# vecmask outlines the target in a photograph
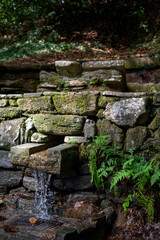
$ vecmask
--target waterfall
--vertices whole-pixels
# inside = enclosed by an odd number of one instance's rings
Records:
[[[35,211],[38,218],[46,219],[50,219],[50,212],[48,198],[49,187],[51,178],[51,174],[48,174],[48,173],[36,170],[34,171],[35,185],[35,190],[36,188],[35,195]]]

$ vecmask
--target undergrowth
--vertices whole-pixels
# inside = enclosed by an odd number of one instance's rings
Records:
[[[126,198],[123,204],[124,212],[129,207],[131,202],[136,199],[138,205],[144,209],[147,213],[151,222],[154,218],[154,211],[155,193],[155,189],[158,189],[160,186],[160,167],[159,158],[152,160],[147,160],[144,154],[135,154],[135,148],[130,149],[129,154],[124,154],[117,148],[110,147],[106,144],[108,136],[100,136],[93,139],[93,142],[89,145],[90,150],[89,157],[89,168],[92,176],[92,180],[97,188],[102,185],[103,189],[108,187],[110,191],[113,189],[116,195],[118,187],[118,184],[126,181],[130,181],[133,185],[133,194],[129,194]],[[109,182],[108,178],[109,176],[111,180]]]

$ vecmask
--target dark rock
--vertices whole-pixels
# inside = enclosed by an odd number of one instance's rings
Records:
[[[67,203],[70,203],[80,201],[84,201],[82,202],[97,204],[99,199],[97,194],[92,192],[76,192],[78,193],[73,193],[67,196]]]
[[[22,180],[23,174],[21,171],[14,171],[4,170],[0,170],[0,176],[1,182],[0,180],[0,185],[6,187],[15,187],[19,185]]]
[[[85,175],[87,176],[80,176],[75,178],[63,179],[54,179],[52,183],[56,190],[57,189],[61,191],[65,191],[69,192],[74,191],[85,191],[93,188],[93,185],[91,183],[91,176],[89,175]]]

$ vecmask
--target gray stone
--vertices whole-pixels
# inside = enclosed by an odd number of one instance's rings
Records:
[[[69,192],[74,191],[85,191],[89,190],[93,188],[93,185],[91,183],[91,176],[89,175],[85,175],[87,176],[80,176],[75,178],[61,179],[53,179],[53,181],[52,183],[54,188],[60,191],[65,191]]]
[[[6,187],[17,187],[20,183],[22,181],[23,173],[20,171],[14,171],[4,170],[0,170],[0,185]]]
[[[102,84],[105,80],[106,78],[106,74],[107,70],[97,70],[95,71],[88,72],[84,72],[83,71],[81,80],[88,82],[88,84],[92,85],[96,85],[94,84],[98,85]]]
[[[42,96],[42,93],[24,93],[23,96],[25,98],[36,98]]]
[[[10,120],[1,122],[0,125],[0,147],[4,149],[11,149],[9,148],[15,145],[19,142],[20,142],[20,131],[22,127],[23,129],[25,118],[17,118],[19,119]]]
[[[6,99],[0,99],[0,107],[6,107],[8,104],[8,100]]]
[[[148,150],[152,151],[156,150],[157,152],[157,150],[160,145],[160,140],[155,138],[147,138],[147,139],[143,144],[140,149],[143,150]]]
[[[23,94],[7,94],[7,98],[14,98],[12,99],[22,98],[23,96]]]
[[[65,136],[64,141],[66,143],[75,143],[73,142],[78,143],[82,143],[86,141],[86,138],[81,136]]]
[[[59,135],[80,135],[82,134],[84,119],[83,117],[74,115],[60,115],[42,114],[37,114],[33,116],[34,124],[37,131],[44,134]]]
[[[98,136],[108,136],[106,143],[107,144],[113,143],[113,146],[121,148],[123,147],[123,143],[124,135],[123,130],[115,125],[116,124],[111,124],[110,121],[109,121],[105,119],[101,119],[103,120],[98,120],[97,123],[97,130]]]
[[[66,114],[73,114],[89,116],[93,116],[96,114],[97,110],[97,104],[96,106],[98,96],[98,92],[84,91],[83,92],[77,93],[72,92],[64,93],[55,93],[53,97],[53,102],[57,113]]]
[[[96,125],[94,120],[87,119],[84,125],[84,130],[83,128],[84,136],[85,138],[89,139],[95,136],[96,134]]]
[[[136,125],[138,118],[139,118],[146,113],[146,98],[130,98],[132,99],[127,99],[123,100],[113,103],[108,103],[107,107],[106,105],[106,109],[104,112],[105,118],[115,123],[119,126],[123,126],[126,127],[130,126],[130,127],[134,126],[135,123]],[[144,121],[146,120],[144,117]]]
[[[10,152],[8,151],[0,151],[0,168],[13,168],[13,166],[10,161]]]
[[[54,72],[49,72],[42,70],[40,73],[40,81],[43,82],[47,80],[47,79],[52,77],[57,74]]]
[[[82,68],[81,64],[75,61],[55,61],[55,66],[58,74],[62,76],[73,77],[77,76],[78,75],[82,72]]]
[[[34,191],[36,191],[35,186],[36,185],[35,180],[33,177],[24,176],[23,181],[23,186],[29,190]]]
[[[98,69],[105,69],[112,68],[120,70],[118,69],[124,69],[124,61],[122,60],[107,60],[105,61],[93,61],[85,62],[82,64],[82,68],[86,71],[88,70],[90,71]]]
[[[132,128],[127,130],[125,144],[125,149],[127,153],[131,148],[135,147],[135,150],[139,149],[143,144],[146,138],[147,138],[147,134],[148,132],[146,127],[138,126],[134,128]]]
[[[128,98],[137,98],[145,96],[152,96],[153,94],[154,93],[139,92],[117,92],[109,91],[105,91],[101,93],[103,94],[101,95],[106,96],[110,96],[117,97],[122,98],[120,97],[125,98],[123,97]]]
[[[31,142],[40,143],[45,143],[49,142],[54,138],[52,136],[43,134],[41,133],[36,132],[32,134],[31,138]]]
[[[67,203],[77,202],[78,201],[82,201],[88,203],[97,204],[99,199],[97,194],[92,192],[78,192],[76,193],[71,193],[71,194],[67,196]]]

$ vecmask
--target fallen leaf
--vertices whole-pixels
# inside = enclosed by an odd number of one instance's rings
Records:
[[[29,221],[31,224],[35,224],[37,221],[37,219],[35,218],[30,218]]]

